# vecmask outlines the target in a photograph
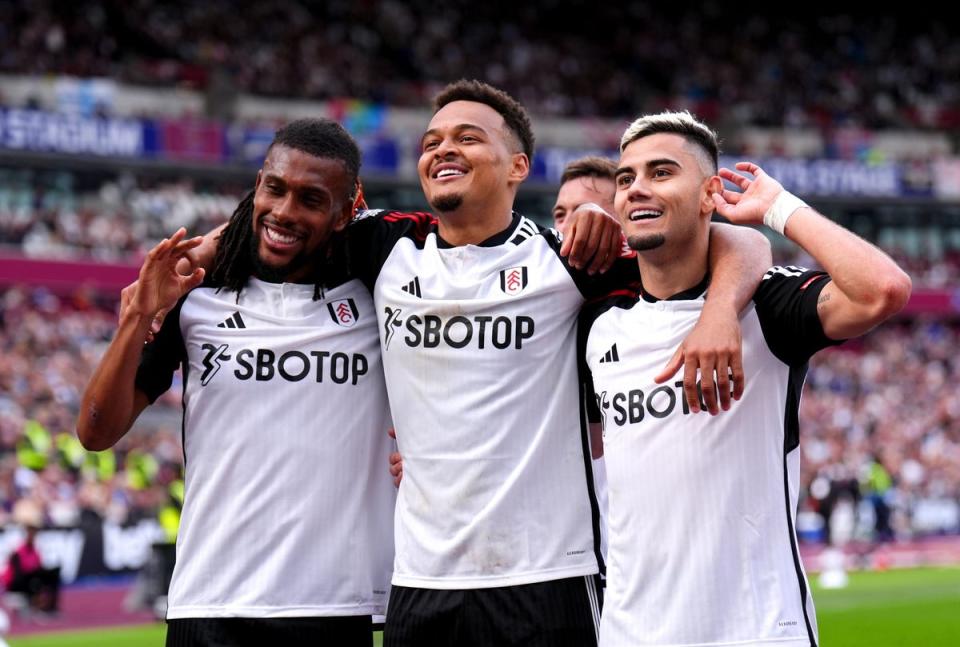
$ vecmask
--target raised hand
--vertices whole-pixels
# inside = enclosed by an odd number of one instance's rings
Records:
[[[202,236],[184,240],[187,231],[182,227],[169,238],[163,240],[149,252],[141,268],[138,281],[124,290],[121,301],[126,301],[125,307],[132,314],[137,314],[154,319],[159,312],[170,310],[182,296],[202,282],[205,272],[203,268],[191,268],[190,274],[184,275],[177,271],[177,264],[183,259],[189,259],[188,252],[203,242]]]
[[[734,166],[737,170],[747,172],[754,176],[753,180],[726,168],[721,168],[718,172],[719,176],[737,186],[740,192],[727,189],[712,195],[717,212],[732,222],[738,224],[763,224],[764,215],[783,190],[783,186],[754,163],[748,162],[739,162]]]

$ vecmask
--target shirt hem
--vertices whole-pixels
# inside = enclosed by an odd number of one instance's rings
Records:
[[[581,576],[596,575],[600,571],[596,565],[586,565],[573,568],[567,568],[525,573],[478,577],[424,577],[394,574],[392,584],[396,586],[429,589],[454,590],[459,589],[474,589],[524,585]]]
[[[244,606],[183,606],[169,607],[166,616],[167,620],[194,618],[232,618],[236,617],[251,618],[327,617],[340,616],[384,615],[385,605],[368,605],[312,606],[278,607]]]
[[[735,647],[739,646],[760,647],[783,647],[786,645],[802,645],[809,646],[810,642],[809,638],[805,636],[797,636],[799,637],[775,638],[766,638],[730,641],[683,643],[656,643],[657,647]],[[602,637],[598,647],[616,647],[622,644],[635,644],[633,643],[604,643]]]

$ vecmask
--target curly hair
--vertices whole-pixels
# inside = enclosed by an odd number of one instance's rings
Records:
[[[501,115],[509,131],[516,139],[520,149],[532,163],[535,141],[529,116],[521,104],[507,93],[481,81],[461,79],[446,86],[434,97],[433,104],[434,113],[453,101],[470,101],[485,104]]]

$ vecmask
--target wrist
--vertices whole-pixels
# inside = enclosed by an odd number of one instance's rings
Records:
[[[150,328],[153,321],[157,313],[150,313],[138,309],[133,306],[129,306],[122,314],[120,322],[121,327],[128,327],[136,330],[141,331],[145,334]]]
[[[808,206],[805,202],[786,190],[782,190],[764,214],[763,220],[764,224],[783,236],[787,221],[797,210]]]
[[[725,295],[712,294],[708,293],[707,297],[704,303],[703,312],[709,316],[728,317],[737,318],[737,309],[733,294]]]

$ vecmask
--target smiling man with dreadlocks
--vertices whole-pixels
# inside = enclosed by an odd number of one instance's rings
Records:
[[[392,561],[392,516],[395,492],[387,469],[389,416],[373,302],[366,286],[347,277],[343,230],[353,214],[360,158],[356,144],[339,125],[326,119],[298,120],[278,130],[251,193],[241,202],[224,230],[209,277],[199,268],[184,277],[175,268],[202,239],[186,239],[182,229],[150,251],[121,318],[120,326],[85,392],[77,433],[87,449],[102,450],[120,440],[143,409],[171,386],[174,370],[183,365],[185,498],[176,565],[169,594],[167,645],[371,645],[371,615],[384,613]],[[144,345],[156,312],[173,307],[154,341]]]

